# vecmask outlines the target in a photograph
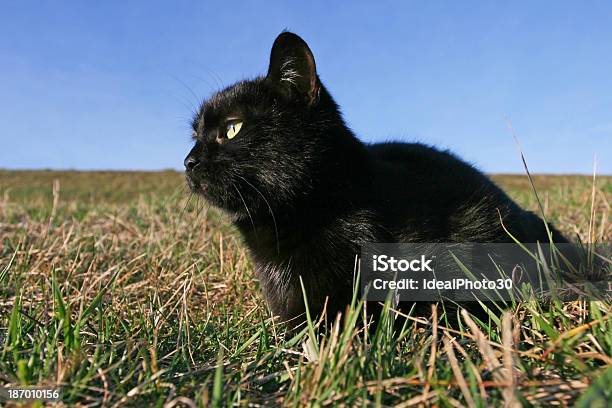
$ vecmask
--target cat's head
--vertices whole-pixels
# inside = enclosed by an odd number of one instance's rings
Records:
[[[215,94],[203,103],[193,122],[195,145],[185,159],[187,181],[192,191],[203,195],[209,202],[238,216],[246,216],[291,202],[297,197],[309,194],[323,175],[335,149],[334,133],[344,126],[337,107],[319,80],[313,55],[307,44],[297,35],[284,31],[275,39],[271,52],[267,76],[239,82]]]

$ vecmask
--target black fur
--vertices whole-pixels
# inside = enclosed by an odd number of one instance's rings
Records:
[[[313,313],[320,312],[327,297],[329,313],[342,311],[351,298],[355,259],[363,242],[511,242],[500,221],[521,242],[548,242],[544,222],[533,213],[523,210],[483,174],[450,153],[421,144],[387,143],[367,145],[358,140],[344,122],[338,107],[318,77],[313,55],[305,42],[295,34],[284,32],[275,40],[267,76],[237,83],[217,93],[204,103],[193,122],[195,145],[186,160],[188,182],[192,190],[227,212],[243,236],[255,263],[263,291],[272,311],[284,319],[296,318],[305,311],[299,280],[302,276]],[[237,118],[244,123],[238,135],[229,141],[225,136],[227,118]],[[568,242],[552,226],[554,242]]]

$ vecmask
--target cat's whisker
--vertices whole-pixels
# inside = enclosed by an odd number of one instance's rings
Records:
[[[257,240],[257,230],[253,219],[250,211],[243,196],[236,185],[232,183],[232,187],[235,189],[239,196],[245,208],[250,221],[256,238]]]
[[[195,195],[197,200],[197,204],[196,205],[198,208],[196,215],[196,220],[201,221],[199,219],[203,211],[203,210],[207,209],[211,205],[199,195]]]
[[[274,213],[270,204],[264,195],[251,183],[245,178],[241,176],[237,175],[236,176],[241,179],[256,191],[262,198],[266,204],[268,208],[270,215],[271,215],[275,230],[276,243],[277,249],[277,253],[281,254],[280,253],[280,244],[277,224],[276,219]]]
[[[190,98],[193,98],[193,101],[189,101],[188,104],[189,110],[197,112],[197,108],[201,101],[201,99],[196,93],[191,86],[190,86],[184,81],[175,75],[171,73],[167,73],[168,76],[178,83],[190,94]],[[181,103],[185,104],[185,101],[181,101]]]
[[[191,192],[189,192],[189,195],[186,200],[185,199],[181,210],[179,214],[179,219],[183,218],[184,215],[194,196],[195,195]]]
[[[219,89],[221,89],[225,88],[225,86],[221,77],[218,73],[210,69],[208,71],[209,75],[211,75],[215,79],[219,86]]]

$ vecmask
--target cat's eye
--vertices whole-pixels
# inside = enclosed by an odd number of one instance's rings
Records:
[[[226,129],[226,135],[228,139],[232,139],[240,132],[243,122],[239,121],[235,121],[227,124]]]

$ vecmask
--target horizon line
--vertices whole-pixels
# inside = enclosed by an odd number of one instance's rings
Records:
[[[145,169],[100,168],[82,169],[84,168],[10,168],[0,167],[0,171],[7,172],[59,172],[92,173],[110,173],[159,173],[168,172],[183,173],[183,171],[175,168]],[[553,172],[530,172],[531,175],[540,176],[579,176],[583,177],[588,176],[592,177],[594,173],[587,173],[571,172],[567,173]],[[510,172],[506,171],[496,172],[483,171],[484,174],[489,175],[502,176],[506,175],[511,176],[527,176],[527,172]],[[612,173],[609,174],[595,173],[595,177],[599,176],[604,177],[612,177]]]

